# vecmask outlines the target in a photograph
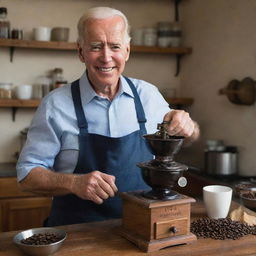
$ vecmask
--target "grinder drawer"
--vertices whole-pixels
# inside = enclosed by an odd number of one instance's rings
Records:
[[[182,219],[177,219],[169,221],[156,222],[155,225],[155,239],[159,239],[168,237],[175,236],[184,235],[189,233],[188,228],[189,228],[188,223],[188,219],[186,218],[180,218]]]

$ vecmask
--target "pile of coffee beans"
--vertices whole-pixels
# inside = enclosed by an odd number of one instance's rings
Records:
[[[245,197],[249,199],[256,199],[256,192],[250,191],[248,192],[246,192],[242,193],[243,197]]]
[[[232,239],[234,240],[239,239],[239,238],[249,234],[256,235],[256,226],[252,226],[237,221],[233,221],[229,218],[215,219],[205,218],[201,218],[196,220],[191,223],[191,232],[195,234],[198,238],[210,238],[218,240]]]
[[[57,235],[52,233],[43,233],[45,234],[37,233],[39,234],[35,234],[28,238],[21,240],[21,243],[29,245],[46,245],[57,242],[58,241],[62,239]]]

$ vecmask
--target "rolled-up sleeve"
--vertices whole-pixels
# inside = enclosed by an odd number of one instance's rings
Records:
[[[61,134],[56,124],[54,116],[54,111],[53,113],[51,103],[48,99],[44,99],[38,108],[33,119],[30,127],[28,133],[26,142],[22,150],[18,160],[16,168],[17,172],[17,180],[20,181],[25,178],[28,174],[33,168],[38,166],[43,167],[48,169],[52,169],[54,164],[54,160],[60,149],[60,138]]]

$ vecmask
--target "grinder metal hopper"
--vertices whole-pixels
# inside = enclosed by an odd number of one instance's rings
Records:
[[[169,136],[167,132],[167,122],[163,122],[162,124],[158,124],[158,132],[154,134],[144,135],[144,136],[151,151],[155,156],[155,159],[151,161],[137,164],[141,169],[143,178],[146,183],[153,189],[148,192],[143,192],[144,196],[151,199],[170,200],[178,198],[179,194],[171,190],[176,183],[178,183],[178,185],[183,187],[187,184],[185,177],[183,177],[183,172],[189,168],[186,165],[178,163],[173,160],[174,156],[180,149],[183,143],[184,137],[178,136]]]

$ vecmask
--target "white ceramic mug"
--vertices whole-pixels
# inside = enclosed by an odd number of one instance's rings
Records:
[[[15,94],[18,99],[31,99],[32,97],[33,88],[32,85],[28,85],[24,84],[25,85],[19,85],[15,87]]]
[[[34,37],[35,40],[40,41],[50,41],[51,37],[51,28],[49,27],[37,27],[33,29]]]
[[[211,186],[207,186],[203,187],[203,198],[204,202],[207,212],[208,217],[216,219],[222,218],[226,218],[229,212],[230,207],[232,198],[232,188],[226,186],[218,185],[209,185]]]

